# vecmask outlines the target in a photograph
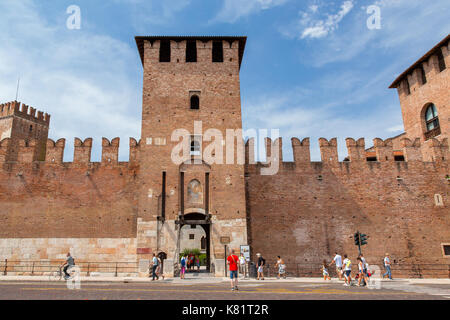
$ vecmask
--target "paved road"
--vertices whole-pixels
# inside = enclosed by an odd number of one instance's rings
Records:
[[[450,300],[450,285],[415,285],[404,282],[384,284],[382,289],[369,289],[362,287],[345,287],[340,283],[322,283],[258,282],[241,282],[239,292],[232,292],[227,282],[200,283],[195,280],[187,280],[183,283],[174,283],[170,281],[146,283],[81,282],[81,289],[68,289],[65,282],[43,282],[5,281],[0,283],[0,300],[27,299],[38,300],[42,299],[67,300],[154,300],[158,299],[171,300],[271,300],[335,300],[339,299],[368,300]]]

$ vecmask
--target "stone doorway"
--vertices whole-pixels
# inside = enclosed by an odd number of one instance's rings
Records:
[[[180,222],[180,253],[182,253],[184,249],[198,249],[201,254],[205,256],[203,263],[201,263],[200,272],[209,273],[211,268],[210,247],[210,235],[211,225],[209,219],[207,219],[205,215],[200,213],[190,213],[184,215]],[[196,271],[197,267],[195,265],[192,271]]]

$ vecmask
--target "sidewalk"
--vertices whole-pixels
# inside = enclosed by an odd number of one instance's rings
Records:
[[[160,283],[189,284],[190,283],[214,283],[229,282],[229,277],[210,277],[188,278],[184,279],[176,278],[166,278],[163,280],[154,281],[150,278],[138,277],[122,277],[100,276],[81,276],[79,281],[86,282],[112,282],[135,283],[153,283],[151,282]],[[282,283],[286,282],[293,283],[318,283],[322,284],[331,283],[341,283],[343,282],[333,278],[331,281],[325,281],[320,277],[313,278],[309,277],[293,278],[284,279],[268,278],[266,276],[265,280],[257,280],[253,278],[239,278],[239,281],[246,283]],[[383,279],[382,282],[397,283],[422,284],[446,284],[450,285],[450,279],[415,279],[399,278],[394,280]],[[0,281],[25,281],[50,282],[49,277],[47,276],[8,276],[0,275]]]

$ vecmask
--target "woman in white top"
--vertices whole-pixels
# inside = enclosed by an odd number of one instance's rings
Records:
[[[283,260],[280,256],[277,256],[278,259],[276,264],[275,267],[278,267],[278,278],[280,279],[282,276],[285,280],[286,278],[286,266]]]

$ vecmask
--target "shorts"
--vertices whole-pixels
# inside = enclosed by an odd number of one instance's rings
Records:
[[[230,269],[230,279],[237,278],[238,278],[238,274],[237,270],[231,271]]]
[[[336,267],[336,272],[339,273],[337,274],[342,273],[342,267]]]
[[[182,266],[181,269],[181,273],[184,274],[186,269],[186,267]]]
[[[344,273],[347,277],[350,276],[351,272],[351,270],[345,270]]]
[[[263,266],[259,266],[258,268],[258,272],[262,273],[263,271]]]
[[[328,271],[323,271],[323,276],[329,276],[329,275]]]

